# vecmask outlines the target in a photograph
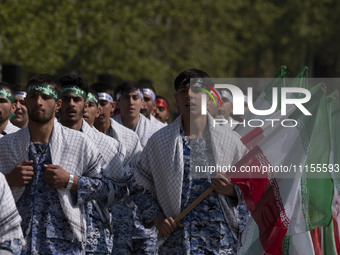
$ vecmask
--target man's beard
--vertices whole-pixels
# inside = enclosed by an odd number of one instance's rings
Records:
[[[49,122],[54,117],[54,113],[53,111],[49,112],[43,116],[38,116],[40,115],[33,114],[28,111],[29,119],[29,120],[33,121],[37,123],[41,123],[41,124]]]
[[[5,116],[1,114],[0,115],[0,124],[2,124],[6,122],[8,119],[9,121],[9,116],[11,115]]]

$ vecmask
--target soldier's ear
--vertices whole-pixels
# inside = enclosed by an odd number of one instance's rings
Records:
[[[112,108],[110,112],[111,117],[112,116],[117,105],[117,103],[115,100],[112,104],[111,102]]]
[[[62,100],[60,99],[59,98],[56,102],[55,107],[55,112],[59,112],[59,108],[60,109],[62,104]]]
[[[11,111],[9,112],[14,113],[16,109],[16,105],[12,103],[11,107]]]

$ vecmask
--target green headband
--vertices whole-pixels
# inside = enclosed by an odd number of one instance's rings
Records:
[[[3,88],[1,88],[0,91],[0,97],[3,97],[7,99],[12,103],[14,103],[14,97],[12,93]]]
[[[86,92],[78,87],[77,85],[68,85],[62,88],[62,95],[69,94],[71,93],[76,94],[80,96],[84,99],[85,102],[86,100]]]
[[[85,99],[91,101],[96,104],[97,108],[98,106],[98,101],[96,97],[91,93],[89,92],[87,96],[87,99]]]
[[[28,94],[36,92],[38,92],[42,93],[51,97],[56,101],[59,99],[58,93],[56,89],[52,86],[47,84],[42,83],[40,84],[32,84],[28,86],[27,91]]]

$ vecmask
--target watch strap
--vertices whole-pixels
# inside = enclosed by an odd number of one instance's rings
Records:
[[[72,174],[71,173],[67,184],[66,187],[67,190],[71,190],[72,187],[74,182],[74,175]]]

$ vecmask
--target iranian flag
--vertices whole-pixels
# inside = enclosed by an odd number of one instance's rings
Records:
[[[274,167],[278,172],[245,173],[242,177],[232,178],[232,182],[238,185],[242,190],[248,207],[252,216],[243,233],[242,244],[240,254],[292,254],[291,250],[303,252],[298,254],[314,254],[313,238],[309,230],[319,226],[328,226],[332,218],[331,208],[333,195],[333,182],[328,173],[323,174],[322,178],[306,173],[306,166],[312,165],[315,169],[317,164],[329,164],[330,144],[330,135],[329,131],[326,98],[323,84],[319,84],[310,90],[312,98],[304,105],[312,115],[306,116],[294,106],[287,109],[287,116],[282,116],[280,111],[275,112],[269,118],[284,119],[294,119],[298,123],[296,127],[283,127],[278,120],[274,126],[266,125],[260,128],[239,127],[237,131],[242,135],[242,142],[249,148],[249,153],[235,165],[240,169],[245,166],[252,167]],[[265,91],[260,102],[255,102],[254,106],[262,104],[264,110],[266,105],[271,105],[270,102],[262,102],[270,97]],[[294,238],[285,238],[285,236],[294,236]],[[303,244],[298,247],[294,244]],[[252,117],[248,115],[248,119]]]
[[[253,107],[257,110],[266,110],[276,107],[276,111],[272,114],[270,116],[266,115],[255,115],[249,111],[245,114],[243,123],[242,121],[234,130],[239,133],[242,137],[246,135],[254,129],[253,127],[248,125],[248,121],[252,119],[257,119],[261,120],[270,119],[280,119],[281,115],[280,108],[281,110],[281,88],[288,87],[296,87],[308,89],[308,68],[306,65],[291,82],[287,84],[286,78],[288,74],[286,66],[282,66],[277,73],[274,78],[265,88],[253,104]],[[263,129],[264,133],[263,135],[266,136],[266,133],[274,131],[272,128],[265,128],[272,126],[267,124]],[[294,93],[288,93],[286,98],[295,98],[301,95]],[[276,105],[273,98],[273,89],[277,88],[277,100]],[[248,99],[254,102],[252,98]]]
[[[307,254],[329,255],[333,255],[340,254],[340,229],[339,225],[340,219],[340,200],[339,191],[340,185],[339,171],[332,171],[329,178],[316,180],[325,186],[329,183],[329,195],[334,192],[332,201],[331,212],[331,216],[329,216],[329,212],[323,214],[327,215],[327,222],[329,218],[331,218],[329,224],[319,224],[320,226],[302,234],[290,236],[286,236],[284,240],[284,254],[306,254],[304,248],[306,248],[306,242],[309,242],[308,246],[314,249]],[[340,162],[340,138],[337,129],[340,124],[340,115],[339,96],[337,90],[327,97],[327,107],[330,132],[330,153],[329,164],[336,169]],[[305,238],[304,242],[297,241],[302,236],[306,237]],[[320,186],[320,189],[325,190],[317,183],[313,184]],[[318,194],[314,194],[316,200]],[[329,204],[329,198],[327,201],[327,207]],[[332,190],[332,185],[334,185]]]
[[[333,172],[331,173],[334,184],[334,194],[332,204],[332,221],[329,226],[323,228],[323,247],[326,247],[326,251],[325,254],[340,254],[340,172]],[[338,91],[335,91],[327,97],[328,101],[329,118],[330,122],[331,144],[330,163],[335,166],[340,164],[340,135],[338,131],[340,124],[340,114],[339,95]],[[330,250],[332,251],[332,253],[328,252]],[[328,247],[332,247],[329,250]]]
[[[297,209],[290,226],[290,230],[285,238],[283,246],[284,254],[305,254],[303,249],[307,249],[306,243],[293,241],[301,236],[308,237],[312,242],[312,246],[309,241],[309,248],[313,248],[313,254],[322,255],[338,254],[336,250],[336,238],[334,230],[334,226],[332,212],[332,204],[336,196],[333,195],[334,191],[334,180],[333,175],[336,171],[336,167],[331,159],[332,151],[332,140],[331,130],[332,116],[330,115],[329,98],[324,96],[320,102],[319,108],[310,143],[310,148],[308,152],[306,165],[322,169],[324,167],[326,172],[316,174],[310,172],[304,173],[301,179],[301,190],[299,193],[302,199],[302,205],[296,204]],[[296,233],[302,233],[297,236]]]

